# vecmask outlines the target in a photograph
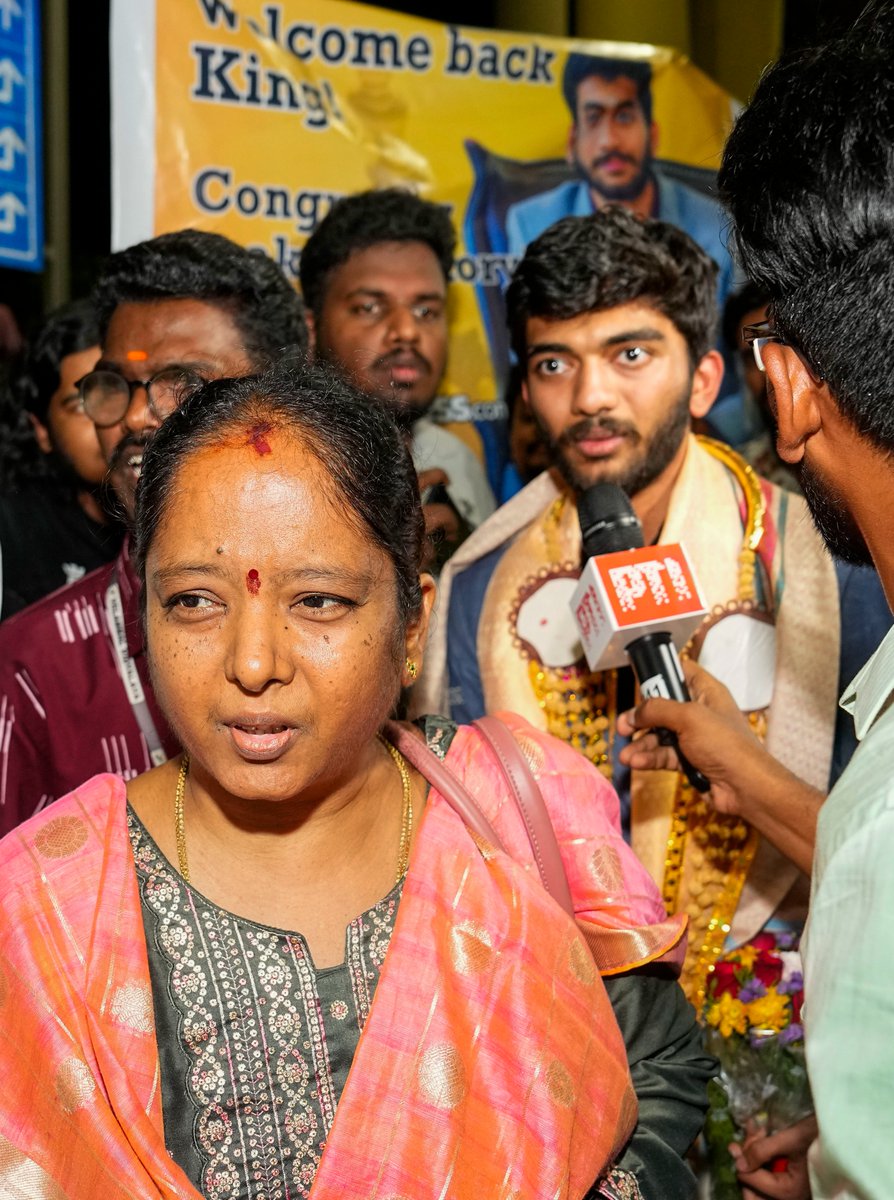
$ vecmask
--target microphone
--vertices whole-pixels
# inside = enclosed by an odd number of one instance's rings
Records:
[[[706,610],[686,552],[679,544],[644,547],[641,525],[625,492],[615,484],[599,483],[585,490],[577,500],[583,547],[583,571],[570,603],[590,670],[601,671],[632,663],[643,697],[659,696],[683,702],[690,700],[678,654],[705,616]],[[674,747],[687,781],[700,793],[709,790],[710,782],[680,751],[675,734],[666,729],[655,730],[662,744]]]

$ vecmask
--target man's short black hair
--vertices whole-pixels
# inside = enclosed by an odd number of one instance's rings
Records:
[[[891,366],[894,318],[894,4],[880,3],[848,34],[827,45],[799,52],[781,60],[764,75],[750,104],[738,119],[725,149],[718,183],[733,218],[735,242],[746,273],[769,296],[772,316],[781,334],[789,338],[828,384],[842,411],[862,433],[886,450],[894,449],[894,373]]]
[[[718,269],[716,263],[682,230],[665,222],[636,217],[623,207],[608,206],[587,217],[567,217],[554,224],[528,246],[507,291],[508,320],[513,347],[521,363],[526,358],[526,324],[530,317],[564,321],[589,312],[603,311],[634,302],[645,303],[667,317],[685,338],[693,368],[714,344],[717,320],[716,284]]]
[[[437,259],[446,281],[450,273],[456,246],[456,236],[447,210],[441,205],[423,199],[403,189],[391,188],[366,191],[337,201],[306,243],[300,258],[300,280],[305,303],[316,318],[320,315],[328,282],[333,271],[347,261],[354,252],[387,242],[420,242],[428,245]]]
[[[94,306],[87,299],[80,299],[66,304],[52,311],[40,326],[28,347],[19,373],[13,377],[13,386],[20,406],[46,424],[51,398],[60,386],[62,359],[98,345],[100,336]]]
[[[744,348],[739,336],[739,325],[745,315],[756,310],[766,308],[769,298],[765,290],[754,283],[746,282],[741,288],[729,295],[724,305],[721,322],[722,334],[724,343],[731,351],[738,352]]]
[[[651,90],[652,72],[651,65],[644,61],[610,58],[571,53],[566,60],[563,73],[562,85],[563,95],[575,123],[577,122],[577,93],[579,85],[586,79],[596,76],[608,82],[612,82],[619,78],[629,78],[636,84],[638,101],[647,125],[652,123],[652,99]]]
[[[261,252],[248,250],[222,235],[190,229],[157,236],[112,255],[101,270],[92,295],[103,340],[114,310],[123,303],[183,299],[193,299],[220,306],[229,313],[244,339],[244,348],[258,369],[274,359],[285,348],[307,350],[307,331],[300,297],[273,260]]]

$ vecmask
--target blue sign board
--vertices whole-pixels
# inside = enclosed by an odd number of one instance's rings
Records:
[[[0,0],[0,265],[37,271],[42,269],[44,254],[39,0]]]

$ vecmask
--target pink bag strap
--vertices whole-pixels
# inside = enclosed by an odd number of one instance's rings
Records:
[[[424,741],[419,738],[408,728],[394,721],[388,721],[384,732],[391,743],[437,790],[458,814],[472,831],[499,849],[504,849],[496,832],[464,785],[427,746]]]
[[[499,761],[525,825],[527,835],[545,890],[573,917],[574,909],[563,861],[553,825],[539,786],[514,736],[504,723],[494,716],[485,716],[472,722],[480,734],[484,738]]]
[[[544,888],[573,917],[574,909],[557,839],[539,787],[511,731],[495,717],[486,717],[472,723],[497,758],[517,808],[522,818]],[[471,830],[499,849],[505,850],[496,832],[466,787],[411,730],[395,722],[388,722],[384,730],[388,739],[400,752],[437,790],[465,822]]]

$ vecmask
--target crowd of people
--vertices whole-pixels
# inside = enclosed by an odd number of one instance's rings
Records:
[[[894,298],[894,3],[876,0],[846,36],[773,65],[731,132],[718,181],[737,261],[716,251],[719,208],[654,167],[649,71],[572,54],[565,71],[577,181],[516,205],[508,220],[520,259],[507,290],[513,483],[489,477],[474,430],[434,419],[446,366],[455,230],[443,207],[396,188],[337,201],[302,250],[299,294],[272,260],[207,231],[171,232],[110,255],[89,297],[49,314],[12,373],[0,408],[0,835],[0,1196],[490,1198],[884,1200],[890,1196],[890,877],[894,566],[887,523],[893,440],[887,352]],[[690,701],[663,699],[625,667],[591,670],[569,604],[583,566],[579,499],[606,481],[629,496],[646,545],[684,544],[708,611],[683,654]],[[738,1110],[722,1040],[737,1036],[749,1072],[769,1045],[789,1065],[803,1042],[812,1097],[798,1107],[792,1070]],[[761,432],[733,448],[710,422],[733,365]]]

